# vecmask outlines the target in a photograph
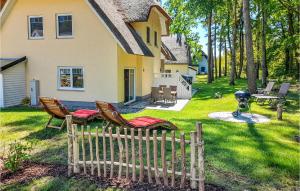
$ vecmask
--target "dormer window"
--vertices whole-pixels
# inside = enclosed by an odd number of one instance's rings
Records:
[[[150,33],[150,27],[147,27],[146,35],[147,41],[147,43],[150,43],[151,42]]]
[[[73,24],[72,15],[68,14],[58,14],[56,19],[57,21],[57,38],[72,38],[73,36]]]
[[[28,26],[29,32],[29,39],[43,39],[44,35],[43,22],[43,17],[39,16],[30,16],[29,15],[28,20],[29,28]]]

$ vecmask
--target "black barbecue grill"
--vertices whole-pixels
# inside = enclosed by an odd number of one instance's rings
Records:
[[[251,106],[250,102],[251,94],[248,92],[242,91],[238,91],[233,95],[235,95],[235,99],[238,101],[238,105],[237,110],[232,113],[233,116],[236,117],[240,116],[242,111],[248,111],[248,109],[251,113],[251,109],[250,106]]]

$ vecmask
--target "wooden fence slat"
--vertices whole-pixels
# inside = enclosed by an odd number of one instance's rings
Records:
[[[162,131],[162,135],[161,148],[161,158],[162,162],[163,176],[164,185],[167,186],[168,186],[167,168],[166,159],[166,151],[165,153],[166,147],[166,131],[164,131],[166,130]]]
[[[91,133],[91,129],[89,125],[88,127],[88,131],[89,135],[88,137],[89,143],[90,153],[90,157],[91,161],[94,161],[93,149],[93,145]],[[91,163],[91,175],[94,175],[94,165],[95,164]]]
[[[105,178],[107,177],[106,166],[107,165],[106,162],[107,158],[106,157],[106,135],[105,137],[106,132],[106,128],[105,127],[102,129],[103,143],[103,173]]]
[[[96,144],[95,142],[96,146],[96,153],[97,167],[97,172],[99,178],[101,175],[100,163],[99,148],[99,129],[97,125],[96,130]]]
[[[172,147],[171,145],[172,149],[172,154],[171,169],[172,173],[171,174],[171,186],[174,187],[175,185],[175,171],[176,155],[176,147],[175,143],[176,145],[175,138],[175,131],[172,131],[171,133],[172,143],[171,141]]]
[[[140,168],[139,181],[142,182],[143,182],[144,178],[144,168],[143,153],[143,146],[142,142],[143,144],[142,133],[142,129],[138,129],[139,145],[139,160]]]
[[[154,164],[155,174],[155,178],[156,184],[160,185],[161,183],[159,175],[158,164],[158,154],[157,156],[158,152],[157,139],[157,130],[154,130],[153,133],[153,140],[154,154],[153,152],[154,156]]]
[[[129,150],[128,143],[128,133],[127,128],[124,129],[125,139],[125,152],[126,168],[126,179],[130,178],[129,177],[129,152],[128,148]]]
[[[110,173],[110,178],[113,178],[114,168],[114,147],[112,133],[112,127],[109,127],[109,131],[110,147],[110,154],[111,158]]]
[[[72,153],[73,147],[73,140],[72,135],[73,137],[72,130],[72,117],[71,115],[67,115],[66,118],[67,122],[67,126],[68,142],[68,176],[71,176],[72,172],[72,167],[73,157]]]
[[[196,189],[196,180],[195,182],[196,178],[196,142],[197,136],[196,132],[191,132],[190,135],[191,139],[191,143],[190,147],[191,151],[191,160],[190,175],[191,173],[190,184],[192,189]]]
[[[151,183],[152,183],[151,167],[151,163],[150,150],[150,130],[148,129],[146,129],[146,144],[147,160],[147,168],[148,182]]]
[[[117,129],[116,132],[117,130],[118,139],[119,155],[119,168],[118,177],[120,180],[122,175],[123,161],[123,146],[122,141],[120,135],[120,130],[118,127]]]
[[[170,137],[166,137],[166,141],[172,142],[170,141],[172,141]],[[180,143],[180,139],[175,138],[175,142],[176,142]],[[187,144],[190,144],[190,140],[185,140],[186,145]],[[115,134],[111,135],[114,137],[112,138],[117,138],[117,135]],[[138,136],[134,136],[134,139],[137,140],[139,139]],[[125,137],[125,135],[120,135],[123,140]],[[161,141],[161,137],[157,137],[157,140],[160,141]],[[143,141],[146,141],[146,137],[142,137]],[[150,137],[150,141],[153,141],[153,137]],[[105,134],[106,137],[109,137],[109,134]],[[93,137],[94,135],[95,137],[95,133],[91,133]],[[88,133],[85,133],[85,135],[88,135]]]
[[[135,154],[135,142],[134,135],[135,137],[134,133],[134,129],[132,127],[131,132],[131,140],[132,156],[132,180],[135,181],[136,181],[136,169]]]
[[[204,159],[204,142],[202,138],[203,134],[202,129],[202,123],[198,123],[196,124],[197,132],[197,136],[198,154],[198,160],[199,178],[199,191],[204,191],[205,189],[205,182]]]
[[[79,150],[78,133],[78,129],[76,124],[74,124],[73,126],[72,124],[72,128],[73,142],[73,157],[74,169],[74,173],[80,173],[80,169],[78,164],[79,162]]]
[[[184,188],[185,184],[186,176],[186,160],[185,145],[185,135],[183,132],[181,135],[181,169],[182,173],[181,178],[180,188]]]
[[[83,167],[84,173],[85,174],[87,173],[86,166],[86,158],[85,145],[85,141],[84,128],[85,128],[82,124],[81,128],[82,140],[82,146],[81,144],[82,148],[83,163]]]

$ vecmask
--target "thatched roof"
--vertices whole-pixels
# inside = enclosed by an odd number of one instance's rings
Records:
[[[5,2],[6,4],[6,0],[0,0],[0,10],[2,10],[2,7],[3,9]]]
[[[181,37],[181,41],[180,43],[180,39],[177,38],[177,35],[169,35],[171,36],[162,37],[162,41],[163,43],[168,49],[172,54],[175,59],[168,59],[166,56],[165,64],[189,64],[189,60],[190,60],[187,46],[183,37]]]
[[[153,8],[157,8],[166,18],[170,20],[171,19],[169,15],[165,12],[157,2],[156,0],[113,0],[114,4],[116,5],[118,9],[124,17],[124,21],[127,22],[140,22],[147,21],[151,10]]]

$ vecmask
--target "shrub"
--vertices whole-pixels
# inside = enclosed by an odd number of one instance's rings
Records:
[[[4,165],[5,167],[13,172],[17,171],[20,167],[23,161],[28,160],[30,157],[30,153],[32,150],[32,143],[23,143],[14,141],[16,142],[9,144],[9,148],[8,150],[7,157],[5,160]]]
[[[21,102],[21,104],[26,106],[30,105],[30,98],[29,97],[25,97]]]

